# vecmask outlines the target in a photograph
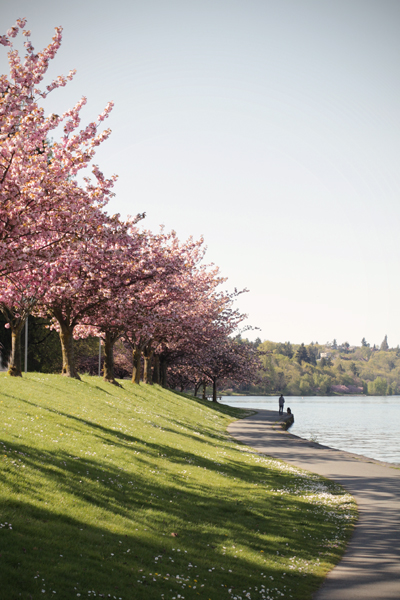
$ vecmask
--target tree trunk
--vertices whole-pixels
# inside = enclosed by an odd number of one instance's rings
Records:
[[[146,348],[145,349],[143,353],[144,359],[143,380],[143,382],[147,384],[152,385],[151,369],[152,365],[152,360],[154,351],[150,349]]]
[[[162,388],[166,388],[167,368],[167,362],[165,358],[165,357],[160,356],[160,381]]]
[[[213,378],[213,396],[212,398],[213,402],[217,402],[217,379],[215,378]]]
[[[197,397],[197,394],[200,388],[201,384],[201,382],[196,383],[198,384],[195,383],[194,392],[194,397]]]
[[[140,347],[136,347],[134,348],[133,349],[133,360],[132,383],[140,384],[141,374],[141,361],[142,351]]]
[[[24,325],[24,319],[17,324],[11,327],[11,335],[12,345],[10,357],[8,365],[8,374],[11,376],[22,376],[21,361],[21,332]]]
[[[104,380],[113,384],[119,386],[119,383],[115,380],[114,373],[114,359],[113,352],[115,343],[119,336],[110,332],[111,331],[105,331],[104,350],[104,355],[103,376]]]
[[[68,377],[75,378],[80,380],[79,374],[77,372],[75,364],[73,332],[74,326],[68,325],[64,321],[60,322],[59,320],[60,330],[60,338],[62,350],[63,365],[62,368],[62,374]]]
[[[202,399],[205,400],[207,399],[206,394],[206,382],[205,379],[202,383],[203,388],[202,393]]]
[[[160,359],[158,354],[155,354],[153,358],[153,383],[159,385],[160,383]]]

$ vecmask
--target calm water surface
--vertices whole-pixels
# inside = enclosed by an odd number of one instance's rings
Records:
[[[290,432],[303,438],[316,441],[327,446],[359,454],[382,461],[400,464],[400,396],[380,397],[301,397],[291,396],[285,398],[285,413],[288,406],[294,414],[295,422],[291,428]],[[235,396],[222,398],[221,403],[243,408],[278,410],[278,397]]]

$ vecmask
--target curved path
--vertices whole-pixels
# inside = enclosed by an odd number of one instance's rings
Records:
[[[400,465],[391,465],[361,456],[330,448],[303,439],[284,431],[277,423],[280,418],[277,411],[257,410],[256,414],[231,424],[227,430],[232,436],[261,453],[280,459],[338,482],[355,497],[359,510],[359,518],[352,537],[342,560],[328,575],[323,585],[314,596],[314,600],[400,600],[400,469]]]

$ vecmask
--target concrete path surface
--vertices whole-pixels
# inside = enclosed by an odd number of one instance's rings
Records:
[[[277,422],[280,418],[277,411],[257,410],[256,414],[231,424],[227,429],[232,436],[261,453],[280,459],[338,482],[355,497],[359,510],[359,520],[342,561],[330,572],[321,588],[314,596],[314,600],[400,600],[400,469],[400,465],[392,465],[357,455],[329,448],[284,432]]]

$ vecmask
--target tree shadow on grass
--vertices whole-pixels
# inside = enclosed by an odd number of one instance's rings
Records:
[[[285,567],[269,561],[269,556],[282,549],[283,539],[270,534],[268,541],[257,548],[253,559],[242,556],[240,550],[255,547],[249,528],[250,522],[237,521],[238,514],[227,510],[227,505],[210,497],[197,517],[193,510],[193,497],[181,494],[179,500],[180,519],[175,515],[167,515],[164,510],[158,515],[154,506],[150,514],[137,518],[133,507],[124,523],[120,522],[117,534],[114,526],[108,527],[105,520],[98,524],[88,523],[86,519],[63,514],[61,510],[55,512],[16,500],[2,508],[2,514],[9,513],[13,529],[5,531],[2,539],[1,560],[5,576],[2,580],[2,592],[7,600],[18,598],[38,598],[42,589],[68,600],[80,593],[86,595],[89,589],[105,596],[143,599],[160,598],[161,593],[183,593],[182,580],[186,579],[185,599],[198,597],[187,588],[194,585],[194,579],[198,579],[198,585],[205,584],[203,590],[210,597],[219,588],[218,598],[229,598],[225,586],[241,591],[251,585],[265,583],[262,573],[274,578],[277,586],[283,589],[282,578]],[[310,592],[319,586],[322,578],[309,575],[306,582],[302,575],[291,574],[283,580],[295,588],[301,582],[303,588]],[[234,540],[237,554],[223,555],[223,545],[228,543],[224,531],[229,531],[229,541]],[[179,531],[176,538],[171,537],[170,526]],[[189,511],[192,522],[188,522],[185,511]],[[301,546],[293,550],[300,557]],[[209,528],[215,518],[219,520],[214,527]]]
[[[180,593],[188,599],[197,597],[197,592],[189,587],[194,585],[204,593],[204,597],[215,597],[216,590],[222,600],[230,598],[227,589],[242,590],[258,584],[266,583],[266,587],[282,587],[282,567],[270,565],[267,570],[260,559],[251,560],[240,555],[236,558],[221,556],[221,545],[226,539],[219,533],[210,534],[203,538],[196,532],[196,539],[185,532],[179,534],[179,538],[164,537],[158,528],[138,526],[135,530],[131,527],[117,533],[112,531],[105,525],[88,524],[83,520],[67,518],[43,508],[32,507],[29,503],[14,502],[13,529],[4,531],[1,556],[2,570],[2,597],[11,600],[43,597],[43,591],[58,598],[69,600],[79,594],[86,597],[91,592],[99,597],[147,599],[160,598],[162,593],[168,598]],[[301,582],[306,591],[316,589],[320,583],[320,578],[309,576],[306,583],[302,577],[287,577],[284,582],[294,587]],[[240,539],[235,544],[243,545],[239,531],[233,526],[232,534]],[[274,577],[274,584],[268,577]]]
[[[201,445],[215,445],[216,441],[222,441],[221,449],[229,451],[240,451],[242,444],[228,436],[218,436],[210,437],[210,433],[207,427],[199,426],[199,432],[207,438],[201,440],[200,436],[172,429],[161,427],[163,431],[176,434],[181,438],[187,438],[200,445],[199,451],[184,450],[171,445],[158,442],[154,442],[116,430],[83,418],[49,407],[44,407],[26,399],[19,399],[19,401],[66,418],[69,423],[73,422],[88,428],[91,435],[103,444],[124,450],[124,469],[130,462],[138,471],[158,468],[154,461],[158,462],[161,454],[169,463],[182,465],[186,468],[190,465],[205,469],[209,472],[219,473],[223,472],[225,477],[246,483],[251,483],[263,480],[266,486],[273,480],[282,487],[286,487],[292,480],[292,475],[284,471],[278,472],[266,468],[265,464],[255,465],[231,458],[221,458],[222,462],[201,455]],[[71,454],[66,451],[55,450],[50,452],[32,447],[24,447],[23,452],[32,457],[36,465],[41,463],[41,458],[45,457],[50,462],[54,461],[78,464],[91,464],[91,470],[95,469],[97,476],[101,480],[102,467],[96,467],[96,461],[90,461],[86,456],[71,458]],[[83,433],[80,429],[71,428],[79,434]],[[110,464],[106,461],[106,469],[112,469]],[[23,448],[15,445],[14,452],[22,451],[16,448]],[[116,468],[117,476],[122,473]],[[70,425],[64,425],[65,432]]]
[[[18,399],[18,401],[65,418],[69,423],[74,422],[89,428],[97,439],[103,443],[121,448],[129,452],[153,453],[154,457],[165,453],[170,461],[179,462],[185,465],[189,462],[210,470],[218,470],[219,466],[215,461],[186,450],[181,450],[175,447],[165,444],[154,442],[113,429],[87,419],[70,414],[51,407],[44,407],[32,401],[24,399]],[[163,427],[157,424],[157,428],[169,433],[175,434],[182,438],[187,438],[198,444],[214,444],[218,440],[239,446],[239,443],[231,439],[229,435],[224,436],[214,435],[211,428],[201,425],[195,430],[207,439],[202,439],[199,435],[189,434],[181,430]],[[224,465],[229,471],[234,470],[236,475],[248,481],[247,470],[246,466],[232,461],[232,466]],[[181,424],[177,421],[171,419],[171,423]],[[80,434],[82,430],[78,428],[74,430]],[[63,425],[65,430],[71,426]],[[139,460],[136,455],[134,460]]]
[[[115,466],[91,459],[72,459],[61,450],[47,457],[39,450],[8,444],[8,452],[22,456],[26,467],[23,473],[15,465],[4,471],[3,492],[7,494],[2,503],[1,520],[13,523],[13,533],[25,522],[34,521],[37,529],[44,532],[49,528],[42,515],[47,514],[46,519],[67,530],[56,534],[60,544],[69,539],[81,536],[76,525],[93,528],[93,520],[101,528],[107,529],[107,523],[113,529],[130,530],[134,524],[140,528],[146,527],[150,533],[146,535],[156,539],[154,550],[161,544],[170,548],[179,542],[171,540],[171,533],[178,532],[180,544],[191,553],[190,559],[194,565],[206,559],[212,569],[214,548],[221,561],[221,544],[226,543],[226,535],[239,548],[251,548],[260,555],[260,559],[247,564],[248,559],[235,558],[223,559],[236,568],[243,561],[244,571],[240,570],[240,578],[258,569],[262,571],[264,558],[286,550],[285,543],[290,544],[290,552],[305,560],[312,560],[315,554],[315,544],[331,537],[336,530],[323,512],[319,515],[317,530],[314,522],[310,524],[306,517],[301,523],[302,533],[301,538],[293,534],[293,513],[316,508],[295,497],[286,497],[283,507],[281,496],[267,504],[263,490],[253,496],[251,507],[244,502],[240,490],[232,495],[232,480],[227,479],[224,487],[213,482],[178,480],[149,477],[146,472],[126,472]],[[27,514],[21,515],[20,495],[31,498],[31,503],[26,505]],[[312,536],[312,546],[307,546],[303,540],[308,536]],[[252,479],[257,479],[259,468],[253,468]],[[44,508],[46,502],[55,507],[51,512]],[[54,534],[43,538],[49,545]],[[32,537],[30,544],[39,547]],[[19,526],[14,526],[17,519]]]
[[[189,479],[180,473],[168,470],[168,464],[177,462],[187,469],[197,468],[189,462],[191,454],[178,451],[167,459],[164,470],[160,471],[158,457],[146,455],[134,454],[129,460],[116,464],[90,457],[72,457],[67,451],[59,449],[50,452],[45,450],[8,442],[3,445],[9,458],[7,469],[3,468],[3,485],[15,494],[26,494],[41,503],[48,490],[57,490],[57,494],[66,494],[100,508],[110,509],[117,514],[126,517],[134,510],[151,508],[164,511],[165,503],[177,492],[188,496],[189,505],[199,499],[208,507],[210,494],[220,499],[223,512],[243,512],[235,493],[229,492],[230,498],[219,497],[232,485],[261,483],[268,489],[273,482],[275,486],[284,487],[292,483],[291,475],[271,471],[262,466],[246,465],[233,461],[229,464],[221,465],[209,460],[203,461],[207,466],[204,473],[200,471],[200,477]],[[195,483],[199,478],[216,476],[222,481],[218,489],[214,489],[214,484],[208,485]],[[176,506],[169,508],[168,512],[175,512]],[[203,464],[199,466],[204,471]]]

